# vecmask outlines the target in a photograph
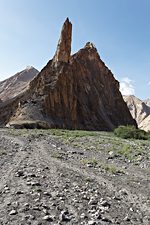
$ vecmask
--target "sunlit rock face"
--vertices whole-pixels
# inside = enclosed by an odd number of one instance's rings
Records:
[[[62,28],[61,35],[58,43],[56,52],[54,57],[53,60],[55,63],[60,62],[64,62],[68,63],[70,59],[71,51],[72,32],[72,25],[68,18],[67,18]]]
[[[126,102],[132,116],[136,121],[139,128],[144,130],[146,131],[150,131],[150,106],[148,105],[148,101],[145,102],[132,95],[127,95],[129,96],[123,96],[125,101]]]

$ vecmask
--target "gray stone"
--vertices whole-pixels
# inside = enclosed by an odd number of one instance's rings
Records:
[[[9,215],[16,215],[17,213],[17,211],[13,209],[13,210],[10,211]]]

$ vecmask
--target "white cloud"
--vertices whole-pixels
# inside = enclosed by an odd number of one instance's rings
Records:
[[[120,90],[123,96],[124,95],[135,95],[135,89],[133,83],[134,82],[127,77],[125,77],[121,80],[120,85]]]
[[[150,85],[150,82],[148,82],[148,85]]]

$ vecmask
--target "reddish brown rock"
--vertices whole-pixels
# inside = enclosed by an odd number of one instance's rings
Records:
[[[129,124],[136,125],[136,123],[133,119],[119,91],[119,83],[114,77],[112,73],[106,66],[101,59],[95,47],[91,42],[87,43],[85,47],[70,57],[71,47],[71,24],[68,19],[67,19],[63,27],[60,40],[54,57],[31,82],[28,91],[18,100],[17,106],[13,108],[12,116],[6,119],[12,125],[17,126],[29,126],[35,125],[32,127],[57,128],[77,129],[94,130],[112,130],[119,125],[125,125]]]

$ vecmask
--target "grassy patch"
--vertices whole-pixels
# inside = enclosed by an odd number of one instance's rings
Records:
[[[56,152],[52,154],[51,157],[58,159],[63,159],[63,157],[62,153],[58,152]]]
[[[92,158],[90,159],[83,159],[82,158],[81,163],[85,165],[90,165],[94,167],[97,166],[98,162],[97,162],[96,158]]]
[[[143,130],[137,129],[133,126],[120,126],[114,130],[114,134],[118,137],[120,137],[126,139],[135,139],[148,140],[150,138],[150,134],[146,132]]]
[[[54,129],[50,130],[50,132],[51,134],[56,136],[60,136],[64,138],[78,138],[83,137],[94,136],[98,136],[99,134],[99,132],[90,131],[76,130],[71,131],[67,130],[57,129]]]
[[[150,161],[150,153],[148,153],[147,158],[148,161]]]
[[[123,173],[125,172],[121,169],[112,164],[106,164],[102,165],[102,167],[105,171],[110,173],[113,174]]]
[[[132,159],[132,150],[130,146],[131,145],[123,145],[123,147],[116,152],[121,155],[122,155],[126,158],[130,160]]]

